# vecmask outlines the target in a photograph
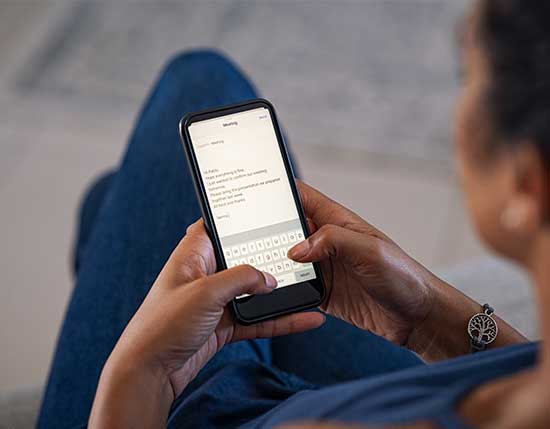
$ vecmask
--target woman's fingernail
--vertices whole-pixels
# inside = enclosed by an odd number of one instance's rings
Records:
[[[310,245],[309,240],[305,240],[291,248],[288,252],[288,257],[292,259],[299,259],[305,256],[309,251],[309,249]]]
[[[268,288],[272,289],[276,287],[277,285],[277,281],[275,277],[269,273],[264,271],[262,272],[263,274],[265,279],[265,283]]]

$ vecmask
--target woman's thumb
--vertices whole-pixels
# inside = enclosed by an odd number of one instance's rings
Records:
[[[364,244],[364,235],[336,225],[328,224],[323,226],[305,240],[299,243],[290,249],[288,253],[288,257],[298,262],[310,262],[321,261],[326,259],[343,257],[360,251]]]

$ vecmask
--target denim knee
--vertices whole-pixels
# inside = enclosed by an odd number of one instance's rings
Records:
[[[180,71],[182,68],[193,67],[204,67],[216,69],[231,69],[236,70],[235,66],[224,53],[214,49],[198,49],[179,52],[168,59],[164,68],[164,73],[172,73]]]
[[[195,77],[202,77],[215,76],[219,79],[221,76],[225,80],[234,82],[239,81],[253,89],[248,79],[234,62],[221,52],[213,49],[200,49],[196,50],[184,51],[175,55],[167,61],[161,74],[161,82],[164,78],[169,80],[186,75],[192,72]]]

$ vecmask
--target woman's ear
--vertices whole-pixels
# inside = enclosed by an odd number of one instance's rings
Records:
[[[511,154],[513,168],[510,194],[501,216],[502,226],[519,238],[532,239],[539,233],[541,229],[547,227],[550,216],[550,181],[548,172],[541,154],[534,144],[524,143],[517,145]]]

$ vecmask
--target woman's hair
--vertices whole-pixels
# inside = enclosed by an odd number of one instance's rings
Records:
[[[517,145],[529,142],[536,146],[546,161],[546,165],[550,167],[550,0],[480,0],[475,32],[489,68],[489,87],[485,96],[486,107],[492,125],[494,136],[492,145]]]

